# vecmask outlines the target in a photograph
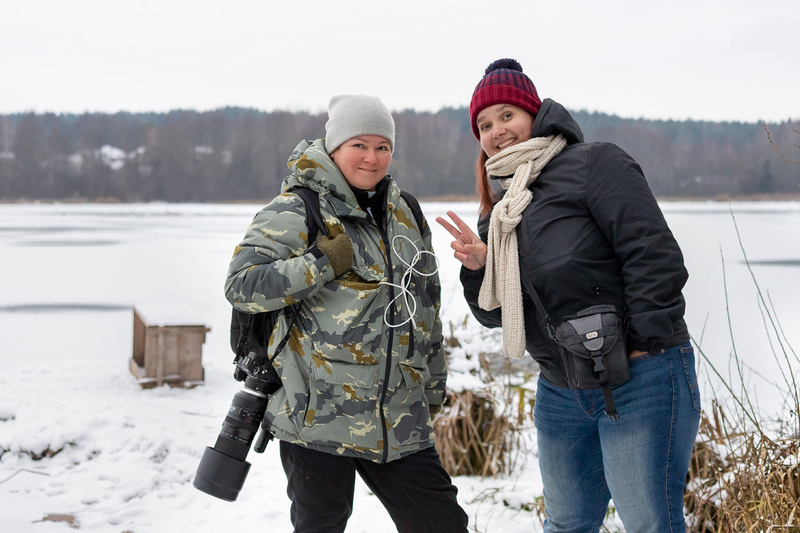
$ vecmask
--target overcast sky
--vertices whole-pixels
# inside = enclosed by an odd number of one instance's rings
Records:
[[[490,61],[504,56],[518,59],[543,96],[555,99],[570,109],[605,112],[628,118],[756,122],[800,119],[800,0],[674,0],[670,2],[595,0],[444,1],[430,0],[245,0],[0,0],[0,113],[166,111],[178,108],[204,110],[230,106],[322,112],[333,94],[358,93],[377,95],[393,110],[413,109],[428,111],[468,105],[473,90]]]

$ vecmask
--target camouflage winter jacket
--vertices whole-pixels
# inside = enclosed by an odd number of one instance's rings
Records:
[[[429,226],[417,229],[411,209],[401,200],[399,187],[389,178],[384,228],[379,227],[358,204],[354,194],[324,148],[323,140],[300,142],[288,162],[292,174],[283,181],[282,193],[257,214],[232,259],[225,288],[227,299],[239,310],[254,313],[279,309],[301,300],[300,312],[287,344],[274,362],[283,385],[269,400],[266,417],[276,438],[329,453],[370,459],[377,462],[388,462],[434,445],[434,436],[428,405],[441,405],[444,396],[446,368],[439,315],[440,287],[438,275],[411,274],[408,291],[416,303],[415,319],[395,328],[409,317],[409,309],[398,286],[418,250],[433,251]],[[329,238],[345,231],[353,243],[354,261],[352,269],[338,278],[325,255],[309,242],[303,200],[289,190],[302,185],[319,192],[322,216]],[[270,356],[289,326],[289,320],[282,312],[269,343]],[[423,254],[414,269],[427,274],[437,270],[433,255]],[[317,240],[326,238],[324,231],[319,230]]]

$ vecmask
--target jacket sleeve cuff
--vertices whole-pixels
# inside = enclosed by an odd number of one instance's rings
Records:
[[[471,270],[463,266],[462,266],[460,274],[461,279],[480,280],[485,276],[485,267],[478,270]]]
[[[660,353],[665,347],[665,343],[659,339],[650,339],[646,341],[641,341],[628,337],[628,348],[629,352],[634,350],[654,354]]]
[[[313,259],[313,266],[315,267],[318,274],[322,279],[321,285],[334,279],[336,275],[328,257],[317,246],[313,246],[306,251],[306,255],[311,255]]]
[[[308,253],[311,253],[315,258],[316,259],[322,259],[324,256],[327,260],[327,258],[323,252],[316,246],[314,246],[308,249]]]

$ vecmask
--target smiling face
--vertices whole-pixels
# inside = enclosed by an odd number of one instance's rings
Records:
[[[480,137],[480,145],[489,158],[505,148],[526,141],[530,139],[534,120],[533,116],[521,108],[508,104],[501,103],[490,106],[482,110],[477,116],[476,123]]]
[[[350,186],[365,190],[374,190],[377,185],[386,174],[392,159],[391,146],[386,138],[376,135],[361,135],[347,140],[329,156],[339,169]]]

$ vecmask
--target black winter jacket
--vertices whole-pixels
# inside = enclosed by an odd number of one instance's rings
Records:
[[[562,132],[569,143],[560,154],[550,161],[530,188],[533,196],[517,229],[521,277],[529,277],[555,327],[565,318],[593,305],[612,304],[625,319],[628,330],[628,347],[653,353],[689,341],[689,334],[684,320],[685,302],[681,292],[688,278],[681,251],[668,226],[638,164],[620,148],[610,143],[585,143],[579,126],[564,107],[546,98],[534,122],[532,137],[545,137]],[[558,386],[566,387],[555,346],[543,328],[523,283],[523,297],[527,350],[540,365],[543,378]],[[479,308],[477,301],[485,270],[472,271],[462,267],[461,276],[465,296],[475,317],[486,327],[502,326],[500,308],[488,312]],[[487,241],[489,219],[484,217],[478,224],[480,239]]]

